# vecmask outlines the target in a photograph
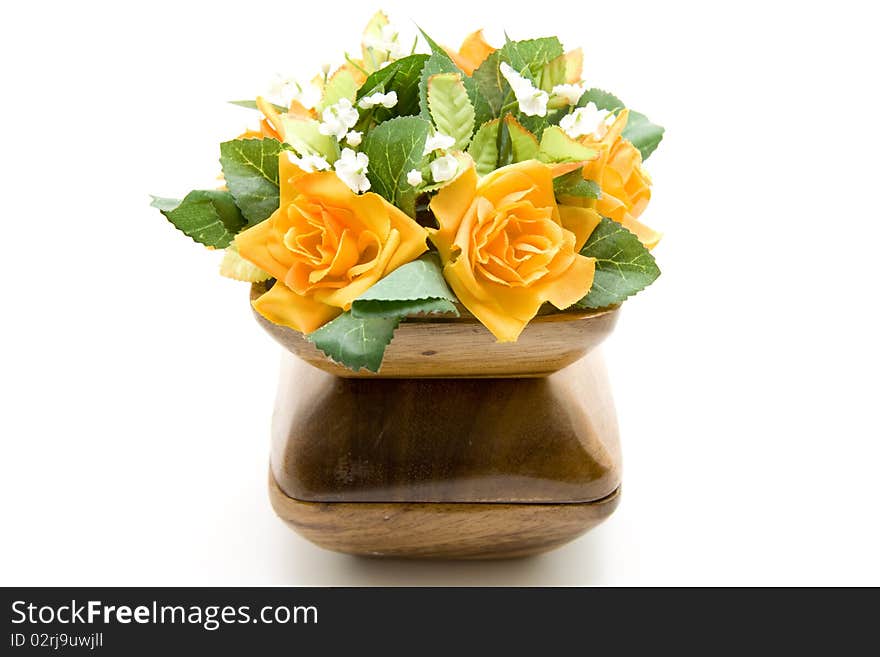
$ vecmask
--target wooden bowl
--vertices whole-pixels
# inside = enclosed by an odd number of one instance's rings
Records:
[[[488,379],[393,378],[341,378],[312,367],[291,354],[284,353],[273,419],[269,485],[272,508],[290,527],[320,547],[351,554],[416,558],[495,559],[540,553],[573,540],[611,515],[619,501],[621,459],[616,416],[599,348],[571,366],[548,377],[515,377]]]
[[[287,350],[311,365],[331,374],[346,378],[495,378],[547,376],[577,361],[598,345],[611,333],[617,320],[619,306],[593,311],[569,311],[537,316],[527,325],[516,343],[498,343],[489,331],[474,317],[464,311],[461,317],[412,317],[401,323],[385,353],[382,365],[377,374],[364,369],[354,372],[332,361],[297,331],[272,323],[254,311],[258,323]],[[250,297],[252,301],[266,291],[266,284],[252,284]]]

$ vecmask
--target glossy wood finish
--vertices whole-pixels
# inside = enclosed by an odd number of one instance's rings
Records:
[[[609,516],[619,503],[620,453],[615,415],[602,358],[594,349],[612,330],[617,318],[617,308],[591,313],[558,313],[535,318],[515,344],[501,344],[474,318],[412,318],[402,323],[386,353],[380,373],[354,373],[330,361],[300,334],[257,317],[259,322],[285,349],[273,420],[269,493],[275,510],[291,527],[321,547],[353,554],[423,558],[505,558],[543,552],[577,537]],[[265,289],[255,284],[250,292],[253,299]]]
[[[616,421],[601,355],[595,351],[576,364],[546,378],[459,380],[413,379],[341,379],[307,365],[285,353],[273,425],[270,489],[274,509],[291,527],[318,545],[346,553],[431,558],[498,558],[527,555],[550,549],[581,535],[612,513],[617,504],[620,477],[620,454]]]
[[[326,549],[362,556],[447,559],[493,559],[529,556],[558,547],[590,530],[613,513],[619,503],[619,489],[599,501],[575,504],[401,503],[318,503],[295,500],[284,494],[270,474],[270,497],[276,513],[293,529],[312,542]]]
[[[616,419],[600,355],[595,352],[578,363],[547,378],[459,380],[427,379],[342,379],[310,367],[287,353],[284,357],[273,424],[272,471],[282,491],[291,498],[316,502],[407,502],[530,503],[589,502],[608,496],[620,483],[620,457]]]
[[[472,316],[463,311],[460,318],[451,317],[411,318],[401,324],[385,353],[382,366],[378,374],[363,370],[353,372],[331,361],[299,332],[272,323],[255,312],[258,323],[286,349],[314,367],[343,378],[481,378],[545,376],[574,363],[603,341],[612,330],[617,319],[618,309],[614,307],[597,311],[555,313],[536,317],[524,330],[517,342],[501,344]],[[254,284],[251,289],[251,299],[255,299],[266,290],[265,284]]]

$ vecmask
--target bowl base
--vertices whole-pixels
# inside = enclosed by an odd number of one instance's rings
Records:
[[[616,418],[601,354],[595,351],[575,364],[544,378],[494,379],[342,379],[310,366],[285,353],[273,419],[270,492],[275,511],[297,532],[322,547],[351,554],[422,558],[500,558],[522,556],[549,550],[581,535],[611,514],[619,501],[620,457]]]
[[[541,504],[522,503],[510,504],[491,503],[307,502],[285,495],[270,472],[269,481],[270,498],[275,512],[293,529],[318,546],[334,551],[363,556],[432,559],[499,559],[529,556],[551,550],[576,538],[594,527],[611,515],[619,503],[620,488],[600,500],[585,503]]]

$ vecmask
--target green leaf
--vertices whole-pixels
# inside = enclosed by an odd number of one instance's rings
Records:
[[[476,125],[481,125],[495,118],[499,118],[506,99],[513,97],[511,88],[500,71],[501,52],[496,50],[475,70],[471,79],[477,91],[474,101]]]
[[[661,274],[653,257],[636,236],[611,219],[603,218],[588,239],[581,251],[582,255],[596,258],[596,269],[593,284],[589,293],[575,305],[584,308],[599,308],[619,303],[648,286]]]
[[[284,128],[285,141],[301,156],[310,155],[318,155],[325,158],[331,163],[338,158],[338,146],[336,140],[331,136],[321,134],[319,130],[319,122],[310,118],[299,118],[284,114],[280,117]]]
[[[633,144],[640,152],[643,160],[647,160],[661,142],[665,131],[663,127],[653,124],[644,114],[630,109],[627,125],[621,135]],[[612,94],[601,89],[591,88],[584,93],[578,103],[578,107],[584,107],[590,102],[594,103],[598,109],[602,109],[616,113],[625,107],[624,102]]]
[[[401,320],[397,317],[392,318],[376,317],[355,317],[348,311],[306,336],[315,346],[335,361],[355,371],[364,368],[374,372],[379,370],[385,350]]]
[[[438,55],[443,56],[452,61],[448,54],[440,45],[421,28],[419,27],[418,29],[428,44],[431,49],[433,55]]]
[[[350,70],[343,68],[337,71],[328,79],[324,89],[322,100],[317,109],[320,111],[344,98],[354,102],[357,92],[358,86]]]
[[[182,201],[179,199],[175,199],[164,197],[152,196],[151,194],[152,201],[150,205],[164,213],[165,212],[173,211],[180,206]]]
[[[244,282],[261,282],[269,279],[272,276],[250,262],[242,258],[234,241],[225,249],[224,254],[220,267],[220,274],[225,277]]]
[[[432,53],[426,62],[422,71],[419,86],[420,113],[423,118],[430,119],[430,112],[427,102],[427,82],[430,77],[439,73],[458,73],[474,106],[480,104],[479,92],[473,79],[466,75],[454,62],[445,50],[440,46],[426,33],[420,29],[423,36],[431,48]]]
[[[353,317],[404,317],[408,315],[419,314],[449,313],[459,316],[455,304],[456,298],[447,285],[443,277],[441,264],[436,254],[430,253],[400,267],[379,281],[353,302],[351,310]]]
[[[517,113],[517,119],[524,127],[535,135],[539,139],[541,139],[545,130],[549,127],[558,123],[561,118],[567,112],[564,110],[548,110],[546,117],[534,116],[529,116],[522,113]]]
[[[425,144],[430,128],[430,122],[418,117],[408,116],[394,118],[380,124],[368,134],[364,140],[362,149],[369,157],[368,176],[374,191],[412,217],[415,217],[415,201],[418,191],[406,181],[407,172],[415,168],[420,168]]]
[[[374,372],[379,370],[385,350],[400,322],[408,315],[441,313],[458,315],[454,296],[443,279],[441,265],[436,254],[425,254],[421,258],[400,267],[382,279],[354,301],[350,310],[306,337],[334,361],[356,371],[363,367]]]
[[[474,128],[474,109],[459,74],[455,73],[442,73],[429,77],[427,91],[427,99],[431,117],[435,125],[440,132],[454,138],[455,142],[453,148],[461,150],[465,148],[470,141]]]
[[[260,110],[255,100],[239,100],[237,101],[228,101],[229,103],[237,106],[255,110]],[[272,103],[268,104],[275,109],[278,113],[284,113],[288,111],[287,107],[282,106]]]
[[[631,142],[640,152],[643,160],[646,160],[654,151],[662,140],[665,131],[663,127],[654,124],[644,115],[638,112],[630,110],[627,125],[622,134],[623,137]]]
[[[432,76],[443,73],[457,73],[463,77],[464,74],[455,64],[444,51],[438,52],[434,52],[427,60],[421,73],[419,86],[420,112],[421,117],[425,119],[430,119],[430,109],[428,105],[427,92],[428,81]]]
[[[377,92],[387,93],[394,90],[398,97],[398,103],[394,108],[388,109],[383,107],[375,108],[374,118],[379,122],[386,120],[393,115],[402,116],[418,114],[420,110],[419,105],[419,85],[422,71],[429,56],[424,54],[415,54],[397,60],[385,67],[370,74],[357,93],[356,99],[360,100],[364,96]]]
[[[537,84],[539,88],[550,93],[554,86],[565,83],[566,77],[566,69],[567,63],[565,55],[563,54],[546,63],[542,68],[537,80]]]
[[[220,161],[227,187],[247,220],[249,226],[253,226],[269,217],[279,207],[278,157],[283,148],[282,144],[274,139],[247,139],[224,142],[220,147],[221,152]]]
[[[510,137],[513,157],[513,162],[519,162],[531,159],[537,159],[539,151],[539,143],[536,137],[511,115],[507,115],[505,119]]]
[[[500,125],[500,119],[495,119],[483,124],[475,135],[467,152],[474,158],[477,173],[481,176],[489,175],[496,167],[498,158],[498,148],[497,144]]]
[[[538,82],[544,66],[564,54],[562,45],[558,38],[554,37],[541,38],[519,41],[508,41],[501,49],[501,60],[508,62],[518,72],[534,81]]]
[[[197,190],[191,192],[182,200],[153,197],[152,207],[156,207],[173,225],[195,241],[213,248],[225,248],[230,244],[235,235],[247,225],[230,192],[217,190]]]
[[[625,107],[624,103],[618,98],[612,94],[597,88],[591,88],[582,95],[577,104],[577,107],[585,107],[588,103],[593,102],[598,109],[616,113]]]
[[[584,179],[581,171],[577,170],[555,178],[553,182],[556,196],[561,197],[569,196],[596,199],[600,198],[600,186],[594,181]]]
[[[569,137],[559,126],[551,126],[544,130],[542,135],[538,157],[543,162],[571,162],[589,160],[595,156],[596,152]]]

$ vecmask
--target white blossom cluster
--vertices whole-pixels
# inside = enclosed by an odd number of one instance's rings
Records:
[[[578,108],[561,119],[559,126],[569,137],[575,139],[588,135],[592,136],[597,139],[601,139],[607,133],[609,121],[613,121],[614,115],[606,110],[599,110],[594,102],[590,102],[584,107]]]
[[[410,54],[409,49],[403,41],[399,28],[390,23],[382,26],[379,36],[369,36],[364,40],[364,44],[369,48],[388,53],[388,56],[392,59],[399,59]]]
[[[549,94],[533,85],[532,81],[524,77],[505,62],[501,62],[500,69],[502,74],[510,85],[518,102],[520,111],[525,115],[544,117],[547,113],[547,106],[549,99]]]
[[[437,152],[443,153],[431,161],[429,165],[432,181],[436,183],[446,182],[454,177],[458,169],[458,160],[452,155],[445,152],[455,145],[455,138],[435,130],[427,139],[423,152],[424,157]],[[407,175],[407,182],[412,186],[417,187],[423,185],[425,181],[422,172],[417,169],[411,169]]]

